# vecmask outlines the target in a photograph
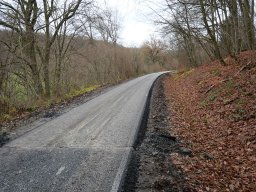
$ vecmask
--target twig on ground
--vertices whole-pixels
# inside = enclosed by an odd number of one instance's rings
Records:
[[[252,62],[250,61],[245,65],[243,65],[240,69],[235,75],[236,76],[240,74],[238,73],[240,73],[248,67]]]

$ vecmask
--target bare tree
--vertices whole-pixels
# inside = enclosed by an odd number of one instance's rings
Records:
[[[190,61],[191,62],[196,64],[198,61],[196,50],[200,46],[210,58],[218,59],[225,66],[224,56],[228,54],[235,58],[240,51],[246,49],[254,49],[255,47],[254,4],[254,0],[250,1],[243,1],[239,0],[235,1],[221,0],[195,0],[191,1],[185,0],[165,0],[165,2],[159,10],[153,10],[157,16],[155,23],[162,27],[162,32],[166,35],[170,35],[170,37],[179,37],[179,43],[183,46],[186,51]]]
[[[206,2],[202,0],[199,0],[200,6],[200,8],[204,25],[210,38],[212,44],[214,48],[214,54],[217,59],[219,59],[222,64],[225,65],[225,62],[221,54],[220,48],[218,42],[216,31],[215,15],[215,11],[216,7],[214,5],[214,1],[211,0],[210,3]],[[210,17],[209,20],[206,18]],[[208,12],[207,10],[208,10],[210,11]],[[210,8],[208,9],[206,8]],[[209,21],[210,19],[210,23]]]
[[[41,12],[38,6],[37,1],[33,0],[23,1],[14,0],[10,3],[9,1],[0,1],[0,25],[13,31],[18,34],[20,41],[20,45],[22,56],[24,53],[24,63],[28,66],[31,71],[35,89],[36,93],[40,95],[43,93],[43,89],[42,84],[40,80],[40,73],[36,53],[36,26],[37,20]]]
[[[1,16],[0,25],[1,25],[16,32],[19,36],[21,40],[21,49],[24,54],[27,61],[26,64],[30,67],[33,77],[36,92],[42,96],[44,86],[45,94],[48,98],[51,94],[51,83],[49,71],[49,66],[51,54],[52,46],[56,40],[60,30],[61,30],[67,21],[74,17],[79,7],[83,0],[78,0],[70,1],[66,0],[61,8],[60,4],[55,0],[48,1],[46,0],[42,0],[40,6],[38,6],[38,1],[34,0],[24,1],[17,0],[13,0],[11,3],[4,1],[0,3],[1,7],[0,6]],[[40,71],[41,65],[43,70],[43,79],[44,85],[43,87],[40,78]],[[38,38],[44,34],[42,38],[44,43],[39,43]],[[83,1],[83,3],[87,5],[91,3],[91,1]],[[61,14],[56,17],[56,12],[60,12],[61,10]],[[38,59],[38,55],[40,59],[40,63]]]
[[[94,3],[89,4],[82,3],[78,13],[76,17],[76,22],[74,23],[76,28],[80,28],[81,26],[80,35],[84,37],[89,38],[91,43],[93,42],[94,38],[96,38],[98,32],[97,31],[97,21],[99,18],[99,13],[100,7],[98,6]]]
[[[106,8],[106,9],[101,11],[98,16],[96,27],[102,38],[105,42],[111,42],[114,44],[116,44],[119,37],[119,31],[121,26],[120,23],[120,17],[117,10],[111,10],[110,8]]]
[[[240,6],[241,14],[241,15],[243,19],[244,29],[245,29],[244,31],[246,35],[247,44],[249,49],[254,49],[255,47],[255,35],[254,18],[254,0],[251,1],[251,5],[249,1],[250,0],[238,0],[239,6]]]
[[[157,62],[161,63],[162,65],[163,60],[162,53],[167,50],[167,48],[166,44],[162,43],[164,42],[152,36],[151,35],[151,39],[148,41],[146,41],[142,47],[146,56],[147,62],[153,64]]]
[[[53,56],[55,61],[54,82],[54,91],[57,96],[61,94],[63,86],[65,86],[63,82],[62,84],[61,81],[65,75],[66,69],[67,71],[67,66],[70,61],[72,54],[74,54],[75,50],[75,42],[76,44],[75,38],[78,38],[77,34],[78,35],[80,27],[76,26],[74,26],[74,19],[72,19],[68,21],[65,21],[63,25],[60,29],[56,37],[56,40],[54,44],[52,49],[54,54]],[[67,82],[69,78],[66,77],[65,79]],[[56,26],[58,23],[53,22]]]
[[[46,96],[50,96],[51,92],[50,78],[49,73],[49,68],[50,56],[51,48],[55,41],[59,33],[65,23],[75,15],[82,1],[83,0],[80,0],[74,1],[70,3],[70,2],[66,0],[64,3],[63,11],[61,15],[57,18],[53,18],[54,12],[58,11],[57,10],[56,6],[56,2],[55,0],[51,0],[50,2],[46,0],[43,0],[43,10],[45,26],[44,30],[45,36],[45,43],[43,47],[43,49],[38,48],[38,51],[40,54],[43,66],[44,74],[45,92]],[[54,22],[53,28],[51,30],[51,23]],[[89,1],[88,4],[90,3]]]

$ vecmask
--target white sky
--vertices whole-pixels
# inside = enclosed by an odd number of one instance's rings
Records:
[[[122,27],[120,35],[120,39],[119,42],[125,46],[139,46],[145,41],[149,39],[151,35],[153,35],[155,31],[155,27],[152,23],[148,18],[149,14],[148,9],[146,5],[143,0],[106,0],[107,5],[112,8],[118,10],[118,13],[121,15],[122,19],[121,23]],[[98,4],[104,3],[104,0],[95,0],[100,3]]]

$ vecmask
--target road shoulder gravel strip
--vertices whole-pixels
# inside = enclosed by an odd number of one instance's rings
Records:
[[[150,99],[150,105],[148,111],[148,116],[147,120],[141,128],[131,159],[121,192],[130,192],[134,191],[138,192],[155,191],[171,191],[175,192],[184,191],[190,191],[189,187],[186,184],[186,178],[182,171],[173,165],[170,159],[170,155],[173,153],[181,153],[177,139],[171,135],[171,126],[169,123],[169,112],[167,108],[167,101],[164,93],[163,80],[165,78],[171,78],[167,75],[163,75],[156,81],[152,90],[152,96]]]

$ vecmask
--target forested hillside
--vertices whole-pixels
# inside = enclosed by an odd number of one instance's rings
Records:
[[[226,56],[230,56],[236,59],[238,54],[242,51],[255,49],[255,4],[254,0],[194,0],[190,1],[186,0],[165,0],[156,6],[156,2],[151,2],[151,6],[154,11],[154,19],[155,23],[160,29],[162,33],[170,42],[170,48],[177,53],[176,54],[181,64],[191,67],[194,67],[202,64],[210,60],[218,59],[223,65],[227,65],[224,59]]]
[[[167,158],[173,173],[167,174],[158,182],[163,189],[170,187],[172,191],[256,191],[256,157],[256,110],[255,106],[256,98],[256,83],[255,4],[254,0],[213,0],[209,1],[199,0],[190,1],[174,0],[166,0],[157,14],[158,18],[156,22],[162,30],[175,44],[173,48],[177,54],[177,59],[181,65],[177,74],[164,80],[166,97],[170,113],[170,125],[169,132],[176,141],[176,146]],[[175,176],[175,169],[181,175]]]
[[[119,35],[121,28],[121,20],[117,11],[113,10],[107,6],[99,6],[93,1],[88,0],[64,1],[47,0],[37,1],[33,0],[25,1],[0,1],[0,66],[0,109],[1,120],[8,120],[17,114],[23,111],[32,111],[38,107],[47,105],[60,100],[69,98],[76,95],[81,94],[105,84],[112,84],[129,78],[156,71],[164,70],[170,67],[168,62],[169,58],[166,47],[160,40],[153,38],[147,42],[140,48],[127,48],[119,44]]]

